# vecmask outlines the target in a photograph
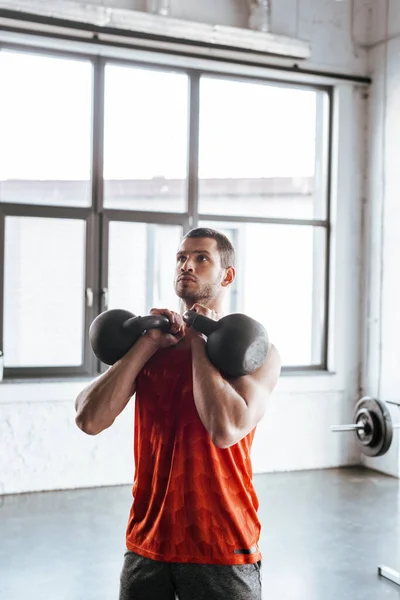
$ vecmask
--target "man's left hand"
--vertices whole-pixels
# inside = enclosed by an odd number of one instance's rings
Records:
[[[211,319],[217,321],[219,317],[216,311],[198,303],[196,303],[188,310],[194,311]],[[185,325],[185,336],[189,338],[191,341],[196,338],[207,339],[204,335],[196,330],[192,327]]]

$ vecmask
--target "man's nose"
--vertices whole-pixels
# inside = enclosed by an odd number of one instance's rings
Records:
[[[191,258],[187,258],[181,265],[181,270],[182,272],[193,271],[193,263]]]

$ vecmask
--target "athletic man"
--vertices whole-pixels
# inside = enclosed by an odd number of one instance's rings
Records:
[[[76,422],[83,431],[94,436],[111,425],[136,392],[134,454],[136,468],[133,487],[133,500],[126,535],[126,552],[120,580],[120,600],[174,600],[177,594],[179,600],[261,600],[261,555],[258,544],[261,525],[257,517],[258,501],[252,482],[250,451],[257,423],[261,420],[280,373],[280,357],[272,344],[262,366],[254,374],[227,380],[208,360],[204,336],[186,325],[179,313],[165,309],[153,309],[150,313],[167,315],[171,323],[171,334],[149,329],[127,354],[79,394],[76,403]],[[235,277],[234,250],[226,236],[212,229],[197,228],[191,231],[182,240],[176,258],[175,289],[183,310],[191,309],[217,320],[222,317],[224,296]]]

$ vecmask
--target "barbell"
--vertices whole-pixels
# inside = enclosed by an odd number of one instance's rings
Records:
[[[185,323],[207,336],[206,351],[210,360],[221,373],[233,377],[237,377],[249,374],[259,368],[264,361],[269,349],[269,341],[267,333],[262,324],[248,316],[240,313],[230,314],[216,321],[194,311],[186,311],[183,316]],[[111,365],[124,356],[147,329],[159,329],[165,332],[170,332],[170,322],[168,318],[162,315],[136,316],[128,311],[120,309],[110,309],[97,316],[92,323],[89,330],[89,337],[92,349],[97,358],[107,365]]]
[[[391,415],[386,405],[388,403],[399,405],[394,402],[385,402],[368,396],[364,396],[357,402],[354,412],[354,423],[330,427],[332,432],[354,432],[358,448],[364,454],[371,457],[376,457],[384,455],[389,449],[391,445],[393,437],[393,429],[400,429],[400,423],[393,424]]]

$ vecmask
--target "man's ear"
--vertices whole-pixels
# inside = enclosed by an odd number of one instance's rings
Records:
[[[235,279],[236,275],[236,271],[234,267],[232,266],[227,268],[226,268],[224,277],[221,283],[222,287],[226,287],[232,284]]]

